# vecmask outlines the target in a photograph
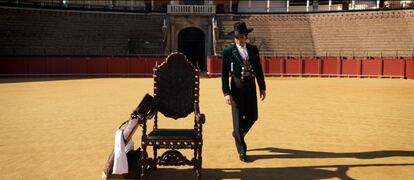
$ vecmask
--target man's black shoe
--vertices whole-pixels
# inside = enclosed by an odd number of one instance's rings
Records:
[[[243,162],[247,162],[247,157],[245,153],[241,153],[240,156],[239,156],[241,161]]]

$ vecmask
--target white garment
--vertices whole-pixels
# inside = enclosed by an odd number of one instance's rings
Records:
[[[126,146],[125,146],[123,134],[123,130],[117,130],[115,134],[114,151],[114,161],[113,170],[112,174],[123,174],[128,173],[128,163],[126,153],[133,149],[134,149],[134,143],[131,139]]]
[[[244,61],[248,60],[249,58],[248,59],[248,54],[247,49],[245,44],[245,46],[241,46],[237,44],[236,43],[237,50],[238,48],[239,53]]]

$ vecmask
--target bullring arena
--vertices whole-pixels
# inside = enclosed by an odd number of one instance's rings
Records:
[[[412,141],[414,129],[414,95],[414,81],[401,79],[315,78],[277,78],[271,77],[266,79],[268,86],[268,95],[266,100],[259,103],[259,120],[247,136],[249,163],[239,162],[231,133],[232,129],[230,106],[225,105],[220,89],[220,78],[201,78],[200,110],[206,115],[206,123],[204,127],[203,174],[204,179],[412,179],[414,167],[414,141]],[[145,93],[152,92],[152,78],[100,78],[94,79],[15,78],[2,80],[0,87],[2,107],[1,114],[1,158],[3,179],[100,179],[103,166],[113,145],[114,130],[124,121]],[[191,167],[162,167],[150,174],[149,179],[194,179],[194,174]],[[191,118],[177,121],[161,118],[160,125],[167,127],[187,128],[193,125]],[[137,131],[132,139],[139,145],[141,132]]]
[[[261,1],[179,0],[112,1],[22,0],[0,0],[0,179],[102,179],[102,172],[114,144],[114,133],[128,117],[146,93],[153,95],[154,87],[153,68],[161,64],[171,52],[182,52],[192,64],[201,70],[200,89],[200,111],[207,116],[203,128],[202,179],[387,179],[414,179],[414,63],[414,3],[410,1],[364,0],[288,0],[284,1],[266,0]],[[225,104],[221,88],[221,51],[234,40],[226,35],[237,21],[245,21],[248,26],[256,29],[249,35],[250,42],[258,46],[267,87],[267,98],[259,103],[259,119],[246,137],[248,158],[246,163],[240,161],[232,137],[231,107]],[[160,166],[143,179],[196,179],[192,166]],[[162,128],[193,128],[193,115],[176,121],[160,116],[158,125]],[[142,133],[139,126],[132,138],[136,148],[140,147]],[[184,155],[191,159],[192,151],[184,149]],[[153,120],[148,120],[148,127],[152,128]]]

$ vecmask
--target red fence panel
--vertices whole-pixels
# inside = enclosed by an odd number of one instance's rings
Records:
[[[406,63],[405,68],[406,66],[405,77],[408,79],[414,79],[414,59],[408,59],[404,61],[406,62]]]
[[[9,68],[10,70],[9,65],[10,67],[9,63],[10,64],[9,62],[11,62],[8,57],[0,57],[0,74],[9,74]]]
[[[46,57],[46,64],[47,70],[46,68],[47,74],[67,74],[70,72],[69,69],[68,65],[68,61],[66,57]]]
[[[268,72],[268,62],[266,57],[262,57],[260,58],[260,62],[262,69],[263,73],[265,76]]]
[[[87,73],[90,74],[108,74],[108,66],[110,57],[88,57],[87,60]]]
[[[302,74],[302,60],[300,59],[287,59],[285,62],[285,73],[289,75],[298,75]]]
[[[145,57],[146,65],[146,69],[145,74],[153,74],[153,70],[156,65],[158,65],[162,64],[165,59],[166,58],[152,57],[147,57],[146,59]]]
[[[127,59],[128,63],[128,73],[131,74],[144,74],[146,70],[146,63],[145,58],[135,57],[130,57]]]
[[[0,74],[75,74],[79,75],[86,74],[122,74],[151,75],[156,64],[161,64],[165,58],[146,57],[0,57]],[[274,57],[262,57],[260,61],[265,75],[295,75],[308,74],[360,76],[402,77],[410,79],[414,79],[414,59],[385,59],[361,60],[357,59],[345,60],[340,60],[332,58],[319,60],[320,59],[285,59]],[[221,69],[221,58],[216,56],[212,56],[207,58],[207,67],[209,75],[220,75]]]
[[[341,66],[342,71],[342,75],[358,76],[361,75],[361,60],[342,60],[341,62],[342,64],[342,68]]]
[[[405,60],[393,59],[384,59],[383,62],[383,76],[386,77],[403,77],[405,76],[404,72],[405,68]]]
[[[113,57],[109,59],[108,73],[111,74],[127,74],[128,72],[128,61],[127,57]]]
[[[207,59],[207,73],[209,77],[215,76],[219,76],[221,73],[221,57],[217,56],[208,56]]]
[[[11,71],[14,75],[14,73],[19,74],[28,74],[27,67],[27,59],[26,59],[22,57],[16,57],[11,59],[14,61],[9,63],[11,63]]]
[[[383,66],[382,59],[369,59],[365,60],[361,60],[362,75],[367,76],[382,76],[382,72]]]
[[[29,74],[45,74],[47,73],[46,68],[46,58],[44,57],[24,57],[25,65],[26,73]]]
[[[339,76],[341,73],[341,60],[331,58],[333,59],[324,59],[323,58],[321,67],[322,69],[322,74],[324,75],[335,76]]]
[[[73,74],[84,74],[88,73],[88,66],[87,59],[84,57],[66,57],[67,65],[68,69],[68,73]]]
[[[0,60],[0,74],[26,74],[25,64],[25,60],[21,57],[1,57]]]
[[[321,60],[317,59],[305,59],[302,61],[303,65],[303,73],[309,75],[320,75],[321,73]]]
[[[284,59],[276,58],[271,58],[269,59],[268,60],[268,74],[271,75],[281,75],[285,73],[285,61]]]

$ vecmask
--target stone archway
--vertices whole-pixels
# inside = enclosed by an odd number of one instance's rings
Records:
[[[186,55],[189,61],[194,65],[199,67],[202,71],[206,71],[205,54],[205,36],[202,30],[198,28],[193,27],[189,27],[180,31],[178,35],[178,51],[181,52]]]

